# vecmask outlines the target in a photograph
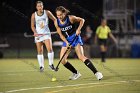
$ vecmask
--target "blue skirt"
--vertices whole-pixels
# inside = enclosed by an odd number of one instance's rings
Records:
[[[83,42],[80,35],[78,35],[78,36],[74,41],[72,44],[72,47],[74,47],[78,45],[79,43],[82,47],[83,43]],[[66,38],[69,43],[70,45],[71,43],[75,37],[77,35],[75,34],[72,35]],[[62,46],[65,47],[66,47],[66,43],[64,41]]]

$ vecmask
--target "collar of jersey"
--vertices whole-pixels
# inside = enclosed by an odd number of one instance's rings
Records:
[[[64,26],[68,21],[68,17],[67,17],[64,24],[61,24],[59,18],[58,21],[59,19],[59,24],[60,26]]]
[[[38,15],[38,13],[36,11],[37,16],[41,17],[42,16],[44,15],[44,9],[42,15]]]

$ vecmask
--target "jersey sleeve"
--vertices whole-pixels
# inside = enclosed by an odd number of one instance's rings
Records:
[[[97,27],[96,32],[97,36],[99,34],[100,28],[101,27]]]

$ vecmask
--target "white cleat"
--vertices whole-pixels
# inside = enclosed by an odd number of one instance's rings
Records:
[[[43,72],[44,71],[44,67],[40,67],[40,72]]]
[[[49,65],[49,68],[53,71],[55,71],[54,65],[52,64],[53,65]]]
[[[95,75],[98,80],[101,80],[103,77],[102,73],[100,72],[96,72]]]
[[[77,74],[73,73],[73,75],[68,79],[71,80],[75,80],[81,77],[81,75],[78,71]]]

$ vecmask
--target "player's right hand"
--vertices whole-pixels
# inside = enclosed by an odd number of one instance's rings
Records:
[[[66,41],[66,45],[68,49],[71,48],[71,45],[67,42]]]
[[[70,45],[67,41],[66,44],[67,47]]]
[[[38,37],[38,34],[36,33],[35,32],[33,36],[35,37]]]

